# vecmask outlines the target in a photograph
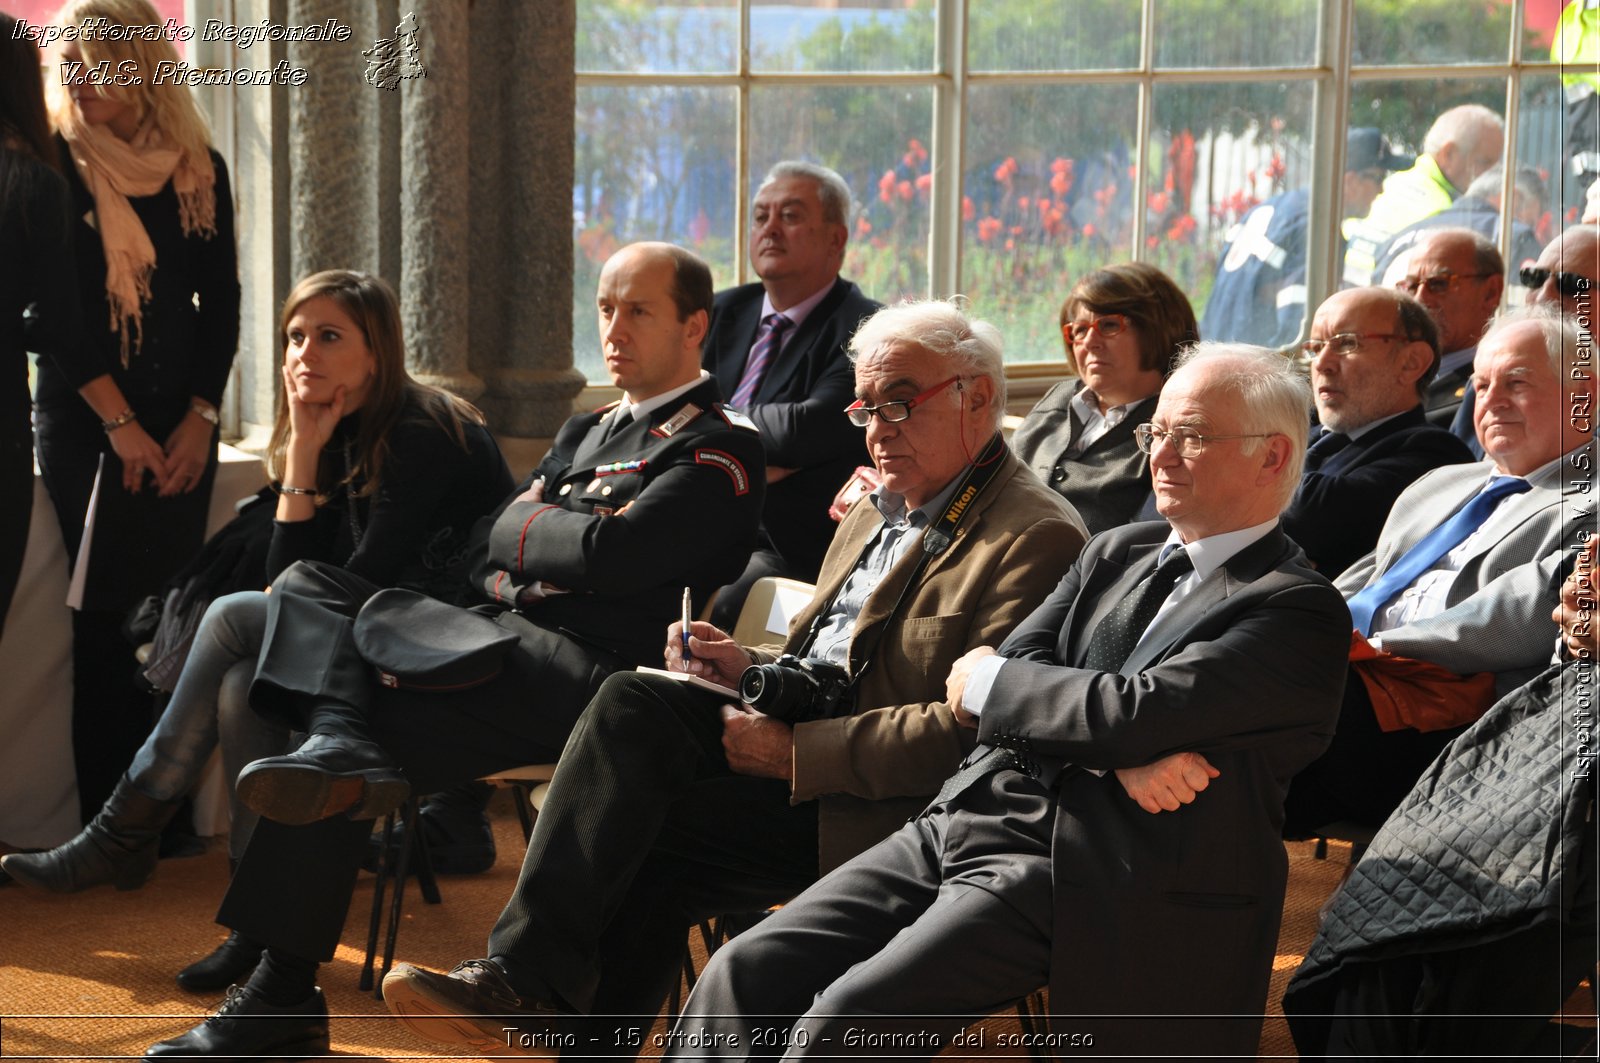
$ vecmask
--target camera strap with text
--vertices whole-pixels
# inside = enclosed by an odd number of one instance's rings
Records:
[[[863,662],[860,670],[852,675],[842,702],[853,704],[856,690],[874,660],[877,642],[902,608],[910,591],[917,586],[928,564],[949,547],[961,522],[975,501],[993,480],[1006,446],[998,431],[970,466],[950,497],[941,516],[923,532],[921,552],[914,569],[882,623],[877,628],[877,634],[861,654]],[[822,621],[831,611],[834,602],[831,598],[828,605],[817,613],[796,655],[804,658],[813,644]],[[863,556],[871,546],[871,539],[861,550]]]

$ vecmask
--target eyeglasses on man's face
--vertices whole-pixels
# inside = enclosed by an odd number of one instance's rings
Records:
[[[895,423],[906,421],[911,415],[912,410],[960,379],[958,374],[907,400],[896,400],[869,406],[859,399],[844,410],[852,424],[863,428],[868,426],[875,415],[884,422]]]
[[[1123,333],[1131,324],[1125,315],[1115,314],[1097,316],[1085,321],[1068,322],[1062,326],[1063,335],[1072,343],[1079,344],[1086,342],[1092,332],[1097,333],[1104,339],[1111,339]]]
[[[1321,339],[1310,339],[1301,344],[1301,350],[1312,359],[1318,358],[1325,350],[1331,350],[1336,356],[1351,356],[1361,350],[1364,340],[1397,340],[1406,338],[1397,334],[1389,334],[1370,332],[1343,332]]]
[[[1161,440],[1170,441],[1180,456],[1187,459],[1197,457],[1209,442],[1258,438],[1266,438],[1278,433],[1232,434],[1206,434],[1190,427],[1182,426],[1166,429],[1151,423],[1144,423],[1135,427],[1133,431],[1135,441],[1140,450],[1150,455]]]
[[[1426,277],[1410,276],[1403,277],[1395,282],[1394,287],[1407,294],[1415,296],[1421,292],[1436,296],[1446,294],[1462,282],[1468,280],[1482,280],[1495,275],[1481,272],[1468,274],[1442,273]]]
[[[1531,290],[1539,290],[1551,277],[1555,279],[1558,290],[1563,297],[1570,298],[1588,290],[1591,282],[1588,278],[1571,272],[1557,271],[1535,267],[1522,267],[1519,272],[1519,280],[1522,285]]]

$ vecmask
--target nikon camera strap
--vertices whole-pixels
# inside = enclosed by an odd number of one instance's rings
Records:
[[[853,706],[856,692],[862,679],[874,661],[877,642],[900,611],[912,589],[917,586],[928,564],[951,545],[958,527],[973,503],[992,481],[1000,466],[1005,447],[1002,435],[997,431],[974,462],[970,464],[939,518],[924,531],[921,544],[922,550],[910,577],[878,629],[878,634],[862,654],[863,661],[860,671],[852,674],[849,686],[840,703]],[[817,614],[797,656],[806,656],[814,642],[819,627],[832,608],[832,601]]]

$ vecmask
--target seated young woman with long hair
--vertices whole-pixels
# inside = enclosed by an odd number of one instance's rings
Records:
[[[283,383],[268,460],[280,494],[266,562],[268,582],[297,560],[320,560],[340,565],[380,586],[404,586],[448,598],[464,585],[465,550],[472,524],[495,508],[515,485],[480,413],[468,403],[409,377],[398,305],[390,285],[373,275],[334,269],[306,277],[289,295],[282,315]],[[207,609],[167,709],[106,804],[78,836],[50,851],[6,857],[5,871],[29,886],[66,894],[109,882],[124,890],[141,887],[156,867],[160,830],[198,779],[221,736],[230,780],[247,762],[283,751],[287,736],[249,711],[246,695],[266,626],[266,593],[249,591],[220,597]],[[237,961],[224,972],[207,968],[180,983],[202,990],[258,953],[231,939],[212,957]],[[239,853],[255,818],[235,802],[230,852]]]

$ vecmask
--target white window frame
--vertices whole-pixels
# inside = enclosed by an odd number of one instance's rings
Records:
[[[933,91],[928,295],[958,292],[962,261],[961,220],[968,87],[997,85],[1134,84],[1138,86],[1133,203],[1145,203],[1149,189],[1148,155],[1153,89],[1162,84],[1283,81],[1311,83],[1314,91],[1311,149],[1311,217],[1329,220],[1337,211],[1341,183],[1314,175],[1342,174],[1350,90],[1362,81],[1506,79],[1504,115],[1508,135],[1504,159],[1503,201],[1509,196],[1517,165],[1517,123],[1523,76],[1560,74],[1558,63],[1526,60],[1521,51],[1524,0],[1513,0],[1505,62],[1357,66],[1352,63],[1354,0],[1320,0],[1317,18],[1318,34],[1312,66],[1159,68],[1155,64],[1157,0],[1128,0],[1141,6],[1138,67],[1072,71],[981,72],[968,69],[967,24],[970,5],[983,0],[935,0],[935,62],[932,71],[875,73],[753,72],[750,61],[750,0],[738,0],[739,39],[736,70],[710,74],[576,72],[577,88],[642,86],[735,88],[737,101],[735,244],[737,284],[749,281],[749,265],[742,251],[752,193],[749,172],[750,96],[754,87],[859,85],[931,87]],[[1314,240],[1307,276],[1308,306],[1316,306],[1336,289],[1340,269],[1334,240]],[[1008,374],[1017,378],[1060,375],[1064,361],[1008,364]],[[1134,210],[1132,258],[1146,260],[1144,211]],[[1512,227],[1502,226],[1501,251],[1508,254]],[[1316,224],[1312,233],[1332,232],[1330,224]]]

